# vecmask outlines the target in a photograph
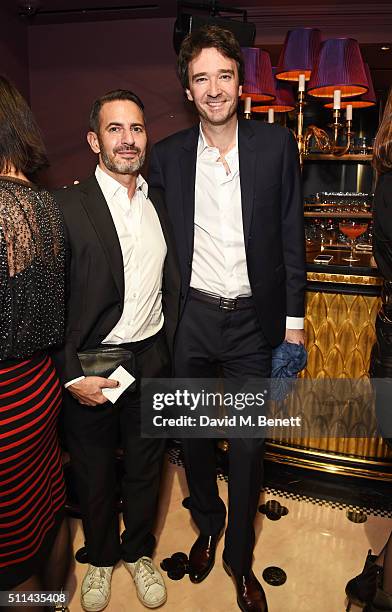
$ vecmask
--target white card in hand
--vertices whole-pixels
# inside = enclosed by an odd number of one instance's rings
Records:
[[[116,380],[121,384],[117,387],[111,388],[103,388],[102,393],[110,402],[115,403],[122,394],[135,380],[135,379],[124,367],[120,365],[113,372],[108,378],[111,379]]]

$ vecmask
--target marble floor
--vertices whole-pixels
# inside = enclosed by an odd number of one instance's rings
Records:
[[[259,512],[256,521],[257,544],[255,550],[254,570],[266,591],[270,612],[343,612],[347,609],[344,589],[346,581],[361,571],[368,548],[378,552],[385,542],[392,528],[392,518],[367,513],[367,522],[353,523],[347,517],[347,508],[315,500],[290,498],[282,492],[269,489],[260,495],[261,505],[271,500],[276,500],[289,511],[278,520],[271,520]],[[181,504],[188,493],[183,467],[167,461],[165,468],[160,507],[156,533],[158,542],[155,559],[158,563],[179,550],[188,553],[196,535],[189,513]],[[169,612],[229,612],[238,610],[234,588],[221,563],[222,539],[218,547],[216,563],[214,569],[205,581],[197,585],[192,584],[187,576],[177,582],[166,578],[168,600],[163,609]],[[135,612],[146,609],[138,602],[132,581],[125,568],[120,565],[113,572],[111,600],[106,612]],[[87,566],[74,562],[67,586],[71,597],[69,607],[71,612],[78,612],[82,610],[79,600],[80,585]],[[262,578],[263,569],[271,566],[279,566],[287,575],[287,581],[281,586],[269,586]],[[72,518],[71,523],[75,551],[83,545],[83,535],[80,521]],[[222,478],[219,482],[220,496],[227,501],[227,483]],[[359,612],[359,608],[352,606],[351,612]]]

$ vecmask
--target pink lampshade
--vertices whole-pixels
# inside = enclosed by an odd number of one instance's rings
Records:
[[[320,30],[312,28],[297,28],[287,32],[283,48],[280,55],[276,76],[279,80],[298,81],[300,73],[305,75],[305,80],[309,80],[314,63],[318,54],[321,41],[321,34]]]
[[[251,107],[253,112],[267,113],[270,108],[273,108],[275,112],[282,113],[294,110],[296,104],[292,84],[285,81],[279,81],[276,77],[277,68],[273,68],[273,73],[275,76],[275,83],[276,99],[266,104]]]
[[[377,98],[375,93],[373,84],[369,67],[367,63],[364,64],[367,78],[367,82],[369,88],[367,92],[363,94],[358,98],[351,100],[341,101],[341,108],[344,109],[350,104],[354,108],[365,108],[375,106],[377,101]],[[331,102],[323,105],[327,108],[333,108],[333,102]]]
[[[321,44],[319,54],[312,72],[307,92],[311,95],[317,97],[334,97],[334,90],[340,90],[342,98],[352,97],[365,93],[368,89],[366,74],[358,42],[350,38],[337,38],[335,39],[328,39]]]
[[[249,97],[254,101],[267,101],[275,99],[275,90],[270,57],[267,51],[255,47],[242,48],[245,66],[245,77],[242,92],[242,99]]]

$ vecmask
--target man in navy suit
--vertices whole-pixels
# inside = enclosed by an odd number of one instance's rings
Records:
[[[165,189],[165,198],[174,231],[181,272],[181,313],[175,341],[175,373],[177,377],[212,378],[220,370],[227,378],[270,377],[272,348],[284,340],[303,344],[304,293],[306,281],[302,197],[297,145],[288,129],[262,122],[237,120],[237,109],[244,69],[240,47],[231,33],[214,26],[206,26],[188,36],[183,43],[178,59],[179,75],[188,99],[194,103],[200,118],[199,125],[166,138],[152,148],[149,184]],[[234,580],[239,608],[248,611],[267,611],[267,604],[264,592],[251,569],[255,536],[253,527],[263,475],[263,439],[231,439],[229,447],[229,499],[228,520],[223,557],[225,568]],[[201,532],[190,552],[190,577],[193,582],[201,582],[213,567],[216,545],[225,523],[226,508],[218,493],[213,439],[189,439],[183,442],[192,517]]]

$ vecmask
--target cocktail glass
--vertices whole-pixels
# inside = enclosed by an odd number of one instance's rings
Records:
[[[341,258],[345,261],[351,262],[359,261],[359,258],[354,256],[355,244],[355,240],[361,235],[366,232],[368,227],[368,223],[354,221],[346,221],[339,223],[339,229],[343,234],[349,238],[351,248],[349,257]]]

